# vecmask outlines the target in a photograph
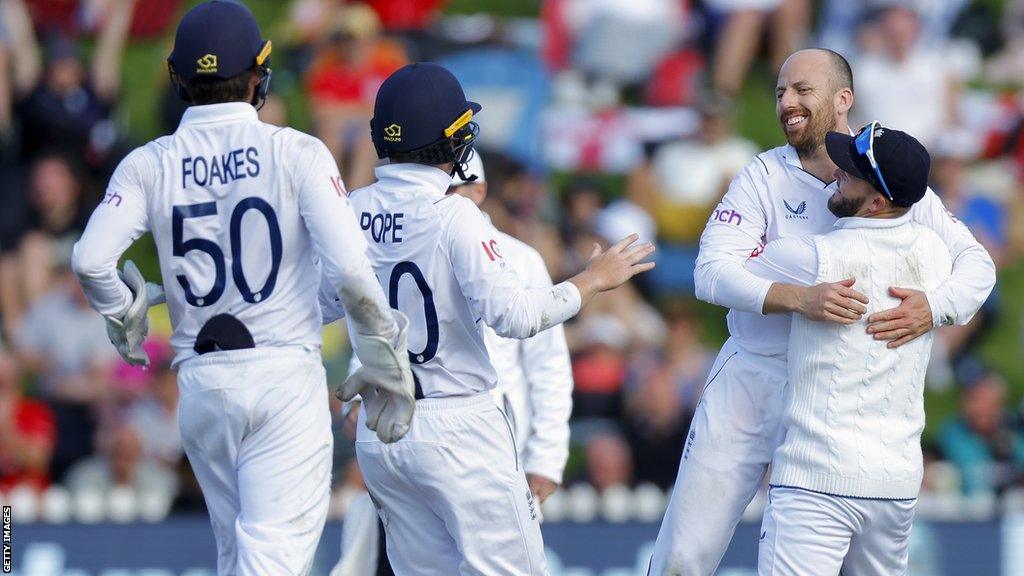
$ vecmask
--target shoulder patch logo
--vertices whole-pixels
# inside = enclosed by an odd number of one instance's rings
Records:
[[[392,124],[384,128],[384,139],[388,141],[397,142],[401,142],[401,126],[397,124]]]
[[[806,201],[801,201],[799,205],[794,209],[786,200],[782,200],[787,210],[792,214],[797,215],[801,215],[805,212],[806,208]]]
[[[207,54],[197,60],[197,66],[196,73],[201,74],[205,74],[216,73],[218,70],[218,60],[216,55],[212,54]]]

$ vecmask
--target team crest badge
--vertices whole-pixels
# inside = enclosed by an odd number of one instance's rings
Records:
[[[197,60],[197,67],[196,72],[199,74],[205,74],[216,73],[218,70],[218,63],[217,56],[213,54],[207,54]]]
[[[397,142],[401,141],[401,126],[396,124],[392,124],[383,129],[384,135],[384,139],[388,141]]]

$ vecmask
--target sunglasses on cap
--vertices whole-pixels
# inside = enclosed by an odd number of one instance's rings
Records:
[[[855,147],[858,154],[865,157],[868,161],[877,179],[883,190],[884,195],[891,201],[895,201],[885,181],[875,156],[873,147],[876,128],[880,127],[880,122],[874,121],[862,130],[855,138]]]

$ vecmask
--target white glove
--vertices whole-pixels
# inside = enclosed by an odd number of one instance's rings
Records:
[[[362,366],[347,378],[337,392],[337,396],[344,401],[350,401],[357,395],[361,396],[366,416],[367,427],[375,431],[382,442],[391,443],[398,441],[408,432],[415,409],[415,386],[409,363],[407,348],[409,321],[405,315],[396,310],[391,310],[399,330],[394,345],[381,336],[351,333],[354,347]]]
[[[105,316],[108,337],[121,356],[128,364],[148,366],[150,361],[142,346],[148,332],[148,307],[165,302],[165,295],[162,287],[154,283],[147,283],[133,261],[127,260],[119,275],[131,291],[134,298],[123,318]]]

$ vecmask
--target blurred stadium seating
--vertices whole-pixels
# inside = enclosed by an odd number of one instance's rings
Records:
[[[376,160],[367,134],[374,90],[386,75],[408,61],[433,60],[452,68],[484,110],[479,119],[491,193],[484,207],[498,226],[538,248],[557,281],[580,270],[592,241],[607,241],[623,229],[643,231],[660,244],[657,273],[601,298],[568,328],[576,383],[572,449],[565,486],[542,507],[552,574],[642,575],[709,362],[725,336],[724,311],[692,299],[692,266],[702,225],[731,179],[755,151],[783,144],[772,97],[779,57],[800,46],[827,45],[849,56],[856,78],[855,122],[873,119],[920,133],[934,156],[932,186],[993,254],[1000,274],[996,292],[972,324],[940,331],[927,385],[926,476],[913,537],[912,574],[1024,575],[1024,90],[1024,0],[777,0],[746,9],[742,0],[250,0],[266,36],[273,39],[274,97],[261,112],[266,121],[290,124],[321,137],[336,156],[349,189],[369,183]],[[170,88],[164,63],[178,15],[196,0],[3,0],[0,14],[0,502],[14,506],[15,573],[25,576],[210,575],[216,559],[202,498],[177,439],[176,388],[167,350],[169,322],[163,309],[152,311],[151,371],[124,366],[106,340],[102,319],[87,308],[68,268],[70,250],[117,163],[130,148],[174,129],[183,109]],[[360,483],[352,446],[337,415],[333,509],[314,573],[324,575],[338,555],[338,524]],[[749,509],[720,573],[734,576],[754,574],[762,496]],[[343,328],[328,327],[323,350],[332,386],[344,380],[349,352]],[[151,241],[130,251],[148,277],[159,276]]]

